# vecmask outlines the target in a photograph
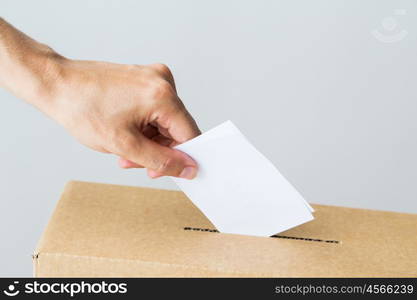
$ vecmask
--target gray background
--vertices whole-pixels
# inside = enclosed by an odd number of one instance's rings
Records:
[[[33,37],[50,45],[63,55],[81,59],[91,59],[140,64],[163,62],[171,67],[176,78],[180,95],[202,128],[206,130],[228,119],[232,119],[249,138],[301,192],[309,202],[404,212],[417,212],[416,158],[417,148],[416,92],[417,84],[416,2],[410,1],[310,1],[254,1],[52,1],[32,1],[0,0],[0,14],[14,25]],[[115,156],[96,153],[80,145],[59,126],[27,104],[0,89],[0,237],[0,276],[31,276],[31,255],[64,185],[70,179],[175,189],[175,185],[167,178],[149,180],[142,170],[119,170]],[[390,36],[407,29],[409,35],[395,43],[382,43],[370,33],[374,28]],[[383,28],[381,21],[388,16],[394,16],[399,25],[390,31]],[[396,15],[395,9],[406,9],[406,15]]]

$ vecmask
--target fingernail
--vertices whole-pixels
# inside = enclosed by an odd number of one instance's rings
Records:
[[[197,174],[197,168],[188,166],[189,167],[185,167],[179,176],[180,178],[191,179],[195,178]]]
[[[148,174],[150,178],[151,177],[153,179],[155,179],[161,177],[162,175],[152,170],[148,170]]]

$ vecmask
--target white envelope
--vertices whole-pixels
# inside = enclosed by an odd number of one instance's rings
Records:
[[[199,164],[199,171],[197,177],[192,180],[171,177],[180,188],[190,199],[207,217],[220,232],[261,236],[270,236],[314,219],[310,211],[314,211],[297,191],[283,176],[268,159],[263,156],[244,136],[230,120],[183,144],[175,147],[189,155]]]

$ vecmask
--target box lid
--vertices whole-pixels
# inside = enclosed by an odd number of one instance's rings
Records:
[[[69,182],[66,187],[34,254],[34,276],[73,276],[128,277],[143,276],[147,277],[162,276],[166,277],[183,276],[205,277],[209,276],[282,277],[352,277],[359,276],[398,277],[417,276],[417,215],[319,205],[315,205],[315,220],[269,238],[217,233],[213,226],[182,192],[82,182]]]

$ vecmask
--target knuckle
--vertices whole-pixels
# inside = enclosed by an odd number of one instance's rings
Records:
[[[110,135],[110,142],[115,148],[118,152],[123,153],[127,153],[132,151],[132,149],[136,148],[135,150],[137,151],[139,147],[138,146],[138,142],[135,138],[135,137],[129,134],[123,133],[114,133]]]
[[[139,65],[133,64],[127,64],[129,65],[125,65],[126,70],[128,71],[135,72],[139,70],[140,70],[141,67]]]
[[[153,83],[150,89],[151,98],[155,100],[159,100],[166,99],[170,98],[170,97],[172,93],[172,89],[170,85],[167,81],[162,80],[158,80]]]
[[[161,73],[165,75],[167,75],[171,74],[170,68],[165,64],[161,63],[156,63],[152,65],[154,68],[156,70]]]
[[[156,162],[157,166],[156,170],[155,171],[159,172],[157,173],[165,174],[169,173],[172,168],[174,165],[174,160],[171,158],[167,158],[161,161]]]

